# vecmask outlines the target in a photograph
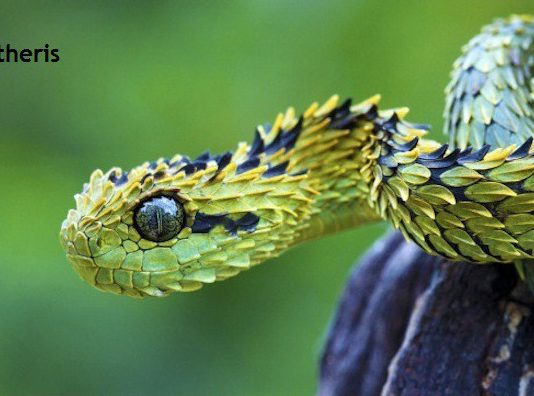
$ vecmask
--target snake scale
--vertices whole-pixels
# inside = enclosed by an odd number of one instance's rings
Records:
[[[240,143],[235,151],[216,155],[206,152],[194,159],[182,155],[145,163],[127,172],[114,168],[105,173],[96,169],[75,199],[77,208],[70,211],[61,228],[60,238],[72,267],[86,281],[101,290],[135,297],[167,295],[175,291],[193,291],[205,284],[230,278],[281,253],[299,243],[367,223],[385,219],[429,254],[441,256],[449,260],[479,263],[514,263],[524,278],[531,281],[534,277],[529,260],[534,259],[534,156],[531,151],[534,122],[533,112],[534,18],[527,16],[513,16],[495,21],[469,42],[455,63],[451,81],[446,91],[445,127],[451,141],[444,145],[424,138],[428,127],[405,121],[407,108],[380,110],[378,95],[358,104],[332,97],[322,105],[314,103],[299,117],[292,108],[276,117],[273,123],[257,126],[252,144]]]

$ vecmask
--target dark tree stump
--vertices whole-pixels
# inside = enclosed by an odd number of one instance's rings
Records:
[[[355,395],[360,396],[383,395],[522,395],[534,395],[534,316],[530,313],[534,307],[534,297],[524,283],[520,282],[512,265],[476,265],[464,263],[453,263],[425,254],[416,245],[405,242],[400,233],[391,233],[375,244],[355,269],[343,294],[328,337],[321,361],[319,395]]]

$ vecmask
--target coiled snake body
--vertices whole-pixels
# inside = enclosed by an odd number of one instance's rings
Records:
[[[291,109],[276,118],[273,125],[258,125],[252,145],[241,143],[235,151],[217,155],[205,153],[193,160],[181,155],[144,164],[127,172],[115,167],[107,172],[95,171],[76,199],[76,209],[71,210],[61,229],[61,240],[69,261],[82,278],[99,289],[132,296],[163,296],[175,291],[193,291],[208,283],[226,279],[283,252],[298,243],[369,222],[386,219],[427,252],[454,261],[515,263],[523,278],[534,279],[529,260],[534,258],[534,159],[531,149],[534,134],[532,69],[534,65],[534,19],[526,16],[514,16],[489,25],[465,47],[463,56],[456,61],[452,80],[447,90],[446,129],[450,136],[449,146],[424,139],[426,126],[405,122],[406,109],[378,110],[378,96],[355,105],[348,100],[340,104],[336,95],[321,106],[314,103],[298,118]]]

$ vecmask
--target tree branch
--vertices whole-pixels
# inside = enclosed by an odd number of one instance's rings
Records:
[[[452,263],[425,254],[416,245],[405,242],[400,233],[391,233],[375,244],[355,269],[343,294],[321,359],[319,395],[479,395],[534,395],[534,317],[530,314],[534,304],[534,297],[523,283],[519,282],[513,265],[476,265],[465,263]]]

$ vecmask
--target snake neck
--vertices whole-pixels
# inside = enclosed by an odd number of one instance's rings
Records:
[[[509,262],[532,259],[534,244],[534,159],[530,151],[534,132],[532,84],[534,19],[526,16],[515,16],[490,24],[464,48],[464,53],[454,64],[453,78],[447,89],[446,120],[445,130],[450,134],[450,145],[454,150],[445,145],[429,153],[426,142],[415,139],[409,144],[384,150],[379,160],[381,176],[374,180],[379,184],[376,195],[377,211],[402,231],[406,238],[415,242],[428,253],[443,256],[449,260],[481,262]]]
[[[254,146],[270,147],[277,142],[290,141],[293,131],[300,131],[292,149],[274,153],[266,159],[270,168],[285,167],[285,172],[294,175],[301,174],[307,176],[300,187],[304,195],[309,198],[309,205],[303,204],[300,209],[304,214],[295,224],[293,230],[295,234],[292,244],[320,237],[384,218],[376,202],[381,198],[378,187],[383,174],[379,159],[398,149],[412,144],[414,138],[426,133],[425,127],[407,123],[403,119],[408,110],[402,109],[379,111],[378,106],[379,97],[375,96],[359,104],[352,105],[350,99],[338,105],[338,97],[334,96],[321,107],[314,103],[299,119],[295,118],[292,109],[279,116],[272,127],[259,127],[256,133],[256,139],[248,153],[255,151]],[[423,149],[424,143],[418,146]],[[286,188],[281,184],[279,188]]]
[[[491,151],[488,145],[476,151],[456,149],[450,152],[446,144],[431,153],[420,149],[420,143],[414,139],[412,146],[393,150],[389,155],[380,158],[383,176],[379,186],[377,204],[379,212],[404,234],[406,239],[414,241],[429,254],[440,255],[450,260],[478,262],[511,262],[515,260],[532,258],[534,243],[534,194],[534,157],[531,151],[532,142],[531,138],[518,147],[513,145]]]
[[[463,48],[463,54],[454,64],[451,81],[446,89],[447,99],[444,113],[445,119],[445,132],[449,135],[451,147],[465,148],[469,145],[477,149],[488,143],[492,148],[506,147],[512,144],[520,145],[528,138],[534,135],[533,105],[534,101],[533,91],[534,83],[533,77],[534,59],[534,18],[530,16],[513,16],[506,19],[500,19],[487,26]]]
[[[299,162],[310,170],[310,180],[319,193],[314,202],[307,231],[302,235],[314,237],[381,218],[391,221],[404,235],[429,253],[457,261],[490,262],[508,262],[533,259],[534,238],[534,161],[531,150],[534,127],[533,114],[534,18],[526,16],[512,16],[489,25],[465,47],[463,56],[456,61],[452,80],[447,89],[446,130],[450,135],[450,146],[418,138],[425,134],[421,129],[402,122],[402,112],[376,112],[376,103],[368,102],[362,107],[343,106],[331,110],[329,129],[336,129],[337,124],[346,129],[336,135],[337,142],[324,150],[330,155],[310,156],[308,162]],[[345,152],[337,147],[348,148]]]

